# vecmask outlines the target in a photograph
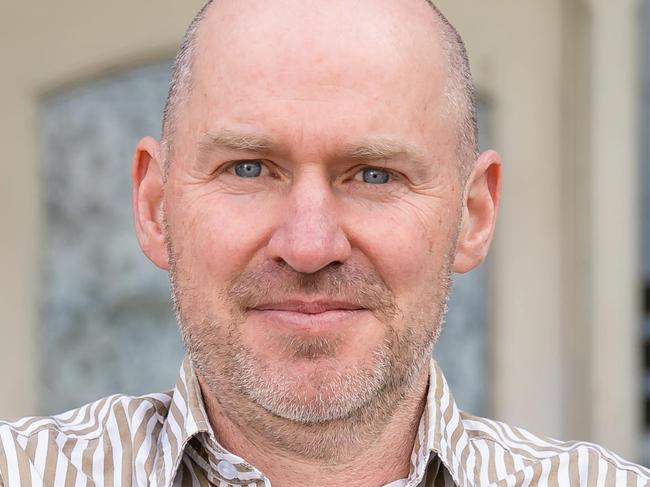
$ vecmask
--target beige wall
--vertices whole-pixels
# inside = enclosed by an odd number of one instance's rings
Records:
[[[636,160],[636,105],[639,99],[636,81],[635,1],[591,0],[494,0],[490,3],[467,0],[440,0],[440,4],[466,38],[480,92],[492,106],[493,140],[506,161],[504,205],[495,245],[490,287],[492,314],[491,342],[494,416],[552,436],[589,438],[602,442],[629,457],[636,458],[639,413],[637,355],[637,261]],[[201,1],[92,2],[67,0],[58,2],[26,2],[0,6],[0,43],[4,65],[0,83],[0,130],[3,142],[4,170],[0,190],[0,214],[4,230],[0,245],[0,297],[0,368],[5,392],[0,399],[0,416],[24,415],[35,412],[38,374],[39,204],[38,100],[47,93],[111,71],[172,55],[185,26]],[[613,417],[622,418],[610,429]]]

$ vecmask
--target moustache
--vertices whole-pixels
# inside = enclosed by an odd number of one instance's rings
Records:
[[[331,264],[314,273],[306,274],[297,272],[284,262],[267,262],[262,265],[246,270],[232,280],[226,288],[227,299],[241,310],[249,310],[268,302],[279,302],[297,296],[311,296],[345,302],[371,311],[387,318],[394,318],[400,313],[393,294],[383,280],[374,270],[362,268],[353,264]]]

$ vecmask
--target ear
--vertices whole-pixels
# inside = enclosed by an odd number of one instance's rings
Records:
[[[485,258],[493,237],[501,194],[501,159],[498,153],[491,151],[486,151],[480,155],[467,181],[464,196],[462,221],[453,268],[454,272],[465,273],[477,267]]]
[[[154,138],[146,137],[139,142],[136,148],[132,164],[132,197],[133,213],[136,232],[142,251],[155,265],[164,270],[168,270],[169,266],[163,226],[163,211],[162,206],[163,184],[163,170],[160,158],[160,145]]]

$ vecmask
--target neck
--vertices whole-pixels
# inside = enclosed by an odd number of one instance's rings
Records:
[[[428,377],[428,367],[424,366],[413,384],[390,409],[391,414],[381,417],[366,418],[362,421],[352,418],[317,425],[296,423],[272,415],[250,402],[230,401],[225,400],[229,393],[217,398],[210,393],[204,381],[199,377],[208,416],[219,443],[227,450],[241,457],[264,473],[276,487],[285,487],[302,485],[355,486],[380,486],[408,476],[412,451],[420,420],[425,406]],[[360,415],[372,413],[363,410]]]

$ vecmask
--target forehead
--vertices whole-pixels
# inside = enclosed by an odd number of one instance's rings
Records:
[[[359,52],[365,57],[375,52],[386,54],[396,50],[403,56],[422,56],[430,60],[436,57],[438,39],[436,16],[426,0],[215,0],[209,10],[200,30],[200,42],[211,50],[222,47],[235,54],[246,54],[257,48],[283,48],[285,52],[292,47],[300,53],[343,51],[348,53]]]
[[[225,128],[229,124],[263,125],[265,130],[285,128],[293,133],[326,135],[344,132],[408,132],[412,134],[435,130],[437,112],[443,102],[444,62],[433,14],[423,0],[330,0],[326,2],[309,0],[225,0],[215,3],[199,30],[192,75],[193,87],[188,111],[193,124],[193,133]]]

